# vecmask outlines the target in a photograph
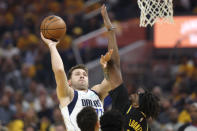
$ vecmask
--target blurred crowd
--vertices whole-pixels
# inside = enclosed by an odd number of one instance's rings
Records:
[[[50,55],[47,48],[40,39],[39,32],[40,24],[44,17],[53,14],[59,15],[66,21],[67,27],[67,34],[60,45],[59,50],[65,66],[66,71],[76,63],[71,47],[72,42],[75,38],[102,27],[103,23],[102,19],[100,15],[96,15],[92,17],[87,17],[87,15],[101,6],[101,2],[94,2],[97,0],[13,0],[0,0],[0,125],[6,126],[4,129],[8,128],[15,131],[29,130],[33,129],[42,131],[51,130],[55,130],[55,128],[64,128],[63,123],[55,90],[55,82],[50,61]],[[191,120],[188,110],[188,104],[193,101],[197,101],[197,91],[196,87],[197,77],[197,59],[189,60],[182,59],[184,62],[180,63],[176,63],[170,67],[173,70],[168,70],[163,63],[156,62],[151,65],[153,73],[149,82],[144,82],[149,86],[156,87],[152,90],[162,98],[162,109],[158,121],[153,121],[163,129],[164,125],[174,122],[171,117],[176,114],[176,123],[181,123],[190,122]],[[109,0],[107,4],[110,11],[110,17],[120,21],[135,17],[139,17],[140,12],[138,8],[136,0]],[[174,11],[176,15],[187,14],[197,14],[197,0],[174,0]],[[154,82],[154,85],[149,84]]]
[[[197,59],[194,55],[194,57],[188,57],[184,56],[171,61],[167,60],[153,61],[151,68],[151,71],[145,73],[149,73],[145,75],[149,76],[149,78],[143,82],[145,87],[145,85],[152,90],[152,92],[160,98],[161,106],[161,108],[159,116],[157,120],[153,121],[150,122],[153,131],[159,131],[157,130],[168,131],[178,131],[179,128],[183,125],[187,123],[192,123],[190,122],[195,121],[195,124],[197,124],[197,111],[196,109],[195,114],[192,114],[192,104],[197,101]]]

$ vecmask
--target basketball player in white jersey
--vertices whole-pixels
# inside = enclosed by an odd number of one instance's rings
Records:
[[[57,50],[56,45],[60,42],[55,42],[51,40],[44,38],[42,34],[41,35],[42,40],[48,45],[51,55],[52,68],[55,76],[57,87],[56,89],[58,98],[60,103],[60,109],[64,119],[64,121],[68,131],[80,131],[77,125],[76,121],[76,117],[79,111],[84,107],[88,106],[92,106],[96,111],[99,117],[103,114],[103,106],[102,104],[104,99],[108,94],[109,91],[119,86],[122,82],[119,77],[121,77],[120,72],[120,61],[118,53],[118,49],[116,44],[115,31],[108,17],[105,6],[102,6],[101,12],[104,20],[105,26],[108,31],[108,39],[109,43],[108,47],[108,51],[105,56],[101,56],[100,62],[102,66],[104,73],[104,79],[100,84],[93,86],[90,91],[88,88],[88,72],[86,68],[82,65],[78,65],[71,68],[68,74],[67,78],[64,70],[64,66],[61,58]]]

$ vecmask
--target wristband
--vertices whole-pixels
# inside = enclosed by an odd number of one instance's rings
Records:
[[[108,31],[112,31],[116,29],[117,28],[113,26],[107,29]]]

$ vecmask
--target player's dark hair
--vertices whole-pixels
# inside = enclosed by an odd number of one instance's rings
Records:
[[[73,66],[68,72],[68,80],[71,78],[72,74],[72,72],[76,69],[83,69],[88,75],[88,69],[84,66],[86,65],[80,64],[79,65]]]
[[[143,112],[143,114],[144,112],[147,118],[148,118],[152,117],[153,119],[157,117],[159,113],[160,109],[159,100],[159,98],[150,92],[149,91],[145,91],[145,93],[143,93],[139,94],[139,110]]]
[[[106,112],[105,112],[103,116],[100,119],[101,130],[104,131],[122,131],[124,128],[124,117],[119,111],[115,110],[111,110]]]
[[[95,113],[95,109],[89,106],[87,107],[85,107],[78,113],[77,118],[77,123],[79,127],[81,130],[82,131],[94,131],[95,129],[96,124],[98,120],[98,117],[96,111]]]

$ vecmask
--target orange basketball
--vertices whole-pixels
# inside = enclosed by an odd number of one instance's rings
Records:
[[[58,41],[59,40],[65,35],[66,29],[66,25],[63,19],[58,16],[53,15],[46,17],[42,22],[40,28],[40,30],[45,38],[50,39],[54,41]]]

